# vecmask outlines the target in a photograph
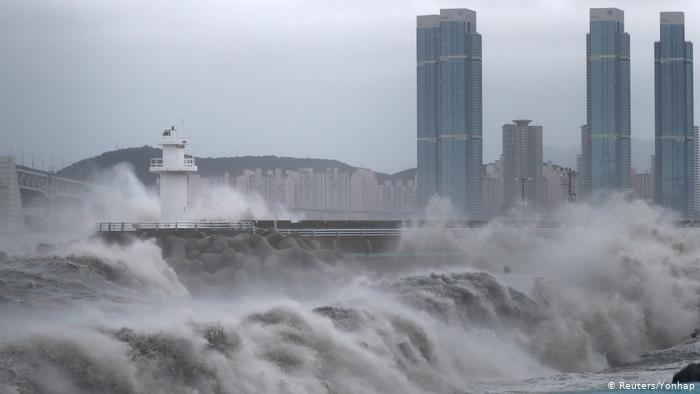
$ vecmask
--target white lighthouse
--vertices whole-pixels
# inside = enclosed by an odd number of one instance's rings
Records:
[[[190,183],[189,174],[198,172],[194,158],[185,158],[185,148],[187,141],[178,136],[177,130],[173,126],[162,133],[160,144],[162,148],[162,158],[154,158],[150,160],[150,171],[159,174],[160,194],[161,212],[160,221],[178,221],[187,219],[190,200]]]

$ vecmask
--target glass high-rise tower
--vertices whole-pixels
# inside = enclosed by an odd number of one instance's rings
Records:
[[[419,206],[424,206],[434,194],[448,199],[460,213],[477,212],[480,208],[482,152],[482,80],[481,37],[476,31],[476,12],[466,9],[440,9],[440,15],[417,16],[417,189]]]
[[[631,149],[630,145],[631,123],[630,84],[630,37],[624,30],[624,11],[614,8],[591,8],[590,13],[590,31],[587,35],[587,123],[582,131],[582,145],[582,158],[585,170],[582,174],[582,183],[585,187],[584,194],[630,189],[631,185],[630,169],[631,165]]]
[[[514,120],[512,124],[503,125],[503,180],[503,209],[507,212],[521,204],[527,203],[527,211],[541,211],[544,207],[543,149],[543,126],[530,125],[531,120]]]
[[[660,17],[660,40],[654,43],[655,87],[655,152],[654,173],[656,178],[654,184],[655,191],[654,195],[655,201],[664,207],[677,211],[689,219],[694,218],[695,204],[695,144],[693,98],[693,50],[692,43],[685,41],[684,26],[684,14],[680,12],[661,12]]]

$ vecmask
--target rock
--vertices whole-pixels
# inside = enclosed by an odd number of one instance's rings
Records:
[[[184,278],[183,283],[188,289],[191,293],[196,294],[205,294],[211,287],[207,284],[200,278],[197,276],[193,275]]]
[[[43,254],[47,254],[51,253],[56,249],[55,245],[50,244],[46,243],[40,243],[36,246],[35,251],[38,253]]]
[[[294,239],[298,246],[303,249],[308,251],[312,251],[313,250],[305,237],[304,237],[296,236],[298,237],[294,237]]]
[[[322,249],[320,241],[316,239],[312,239],[306,238],[306,240],[310,246],[312,250],[317,251]]]
[[[219,236],[214,237],[210,247],[210,251],[214,253],[221,253],[229,247],[228,241],[228,237],[223,236],[219,235]]]
[[[188,275],[196,275],[201,272],[204,268],[204,264],[199,260],[191,260],[184,269],[183,274]]]
[[[187,257],[187,241],[184,239],[173,235],[165,236],[164,242],[166,247],[165,251],[166,251],[168,257],[184,258]]]
[[[264,236],[264,237],[271,246],[279,248],[277,245],[283,239],[282,235],[276,232],[273,232],[269,234]]]
[[[221,261],[221,255],[213,253],[201,253],[200,259],[204,265],[204,269],[208,272],[215,272],[224,267]]]
[[[242,269],[236,269],[234,273],[235,277],[235,280],[233,284],[232,282],[232,286],[238,287],[242,287],[247,286],[250,284],[250,280],[246,271]]]
[[[245,232],[241,232],[229,238],[229,241],[234,241],[249,242],[251,241],[251,237],[249,233]]]
[[[262,261],[266,259],[277,250],[269,244],[265,238],[261,238],[257,243],[254,248],[256,254]]]
[[[188,253],[192,251],[192,250],[196,250],[197,246],[196,244],[197,244],[198,239],[194,238],[188,238],[186,241],[185,246]]]
[[[203,239],[199,239],[195,241],[194,248],[197,250],[201,253],[203,253],[207,252],[210,246],[211,242],[211,238],[208,237]]]
[[[693,364],[689,364],[673,376],[672,383],[681,383],[696,382],[700,382],[700,363]]]
[[[250,241],[246,234],[239,234],[235,236],[228,239],[228,246],[234,249],[239,252],[244,253],[249,253],[251,250]]]
[[[166,263],[178,273],[187,270],[188,265],[190,265],[191,261],[185,258],[179,257],[170,257],[166,259],[165,258]]]
[[[221,283],[218,275],[214,273],[205,270],[201,272],[196,276],[200,279],[206,284],[210,287],[209,291],[213,290],[214,287],[222,285],[221,284]]]
[[[241,259],[239,259],[240,265],[247,273],[248,277],[255,280],[260,278],[262,274],[262,265],[260,261],[256,258],[252,256],[245,256]]]
[[[215,273],[217,284],[221,284],[230,285],[236,282],[236,276],[237,270],[233,267],[230,266],[222,268]]]
[[[162,251],[166,250],[166,246],[162,238],[156,237],[155,240],[155,242],[159,249]],[[120,243],[125,244],[125,240],[121,240]]]
[[[277,247],[278,249],[293,248],[297,248],[301,247],[300,243],[293,237],[292,236],[288,236],[283,238],[278,242]]]
[[[234,248],[229,248],[227,247],[221,254],[220,260],[223,266],[232,266],[235,264],[239,254]]]
[[[314,239],[301,236],[295,238],[300,247],[305,250],[313,252],[321,249],[321,246],[319,241],[315,239]]]
[[[315,250],[315,255],[320,259],[325,262],[334,262],[339,258],[339,254],[336,250],[330,249],[320,249],[316,251]]]
[[[276,256],[283,264],[288,265],[295,264],[297,267],[307,269],[319,269],[323,268],[323,264],[313,253],[297,247],[295,248],[289,248],[278,251]]]
[[[695,328],[691,334],[690,333],[690,338],[693,339],[698,339],[698,335],[700,334],[700,328]]]
[[[294,248],[288,248],[277,250],[266,259],[263,264],[263,267],[269,271],[277,271],[281,269],[295,271],[303,272],[308,275],[310,271],[323,269],[323,263],[319,260],[313,254],[298,247]]]

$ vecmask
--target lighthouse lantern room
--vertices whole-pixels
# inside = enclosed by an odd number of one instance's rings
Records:
[[[185,148],[187,141],[181,138],[175,128],[171,127],[162,133],[160,144],[162,148],[162,158],[154,158],[150,160],[150,171],[159,174],[159,182],[161,210],[160,221],[176,221],[188,219],[188,214],[190,202],[190,180],[189,175],[198,171],[194,158],[185,156]]]

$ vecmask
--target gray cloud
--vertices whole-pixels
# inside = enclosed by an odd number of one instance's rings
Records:
[[[688,40],[698,37],[700,8],[695,1],[650,1],[516,0],[442,1],[336,0],[178,1],[0,0],[0,130],[3,146],[76,160],[118,146],[154,144],[159,130],[184,118],[184,129],[198,155],[270,154],[334,158],[384,171],[394,171],[415,165],[415,15],[437,12],[439,8],[466,7],[478,11],[478,27],[484,38],[485,159],[492,160],[500,154],[500,125],[523,116],[545,126],[545,145],[578,146],[580,124],[585,123],[585,34],[587,30],[587,7],[616,5],[626,11],[627,30],[632,39],[633,136],[650,140],[653,135],[653,42],[658,36],[658,11],[671,9],[686,10]]]

